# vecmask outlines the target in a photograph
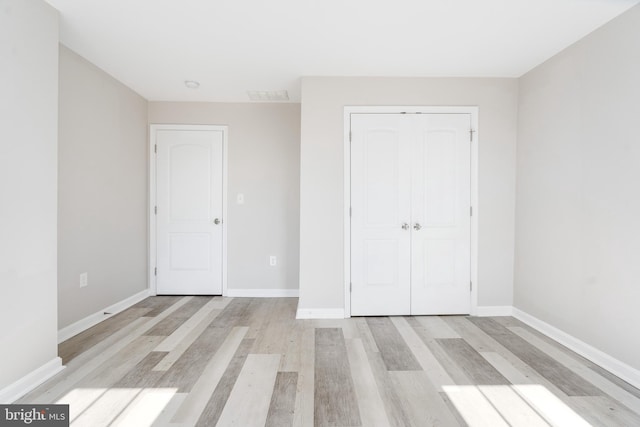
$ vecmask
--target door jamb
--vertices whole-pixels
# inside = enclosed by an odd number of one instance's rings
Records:
[[[156,205],[156,161],[157,157],[155,151],[156,132],[159,130],[166,130],[221,131],[223,135],[223,154],[222,217],[222,295],[227,296],[227,228],[228,224],[227,207],[228,171],[228,126],[210,125],[156,124],[150,124],[149,139],[149,181],[148,198],[149,202],[148,209],[149,216],[148,241],[148,291],[151,296],[157,295],[157,284],[155,272],[157,258],[156,223],[155,207]]]
[[[479,108],[475,106],[388,106],[344,106],[344,127],[343,131],[344,151],[344,209],[343,213],[344,235],[344,318],[351,318],[351,227],[350,215],[351,199],[351,152],[350,148],[351,114],[470,114],[473,133],[473,139],[471,145],[471,206],[473,214],[471,218],[471,279],[472,283],[471,292],[471,315],[477,315],[479,285],[478,278],[478,219],[479,215],[478,192],[478,161],[479,133],[478,122]]]

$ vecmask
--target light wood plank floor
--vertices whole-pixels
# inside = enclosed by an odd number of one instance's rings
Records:
[[[134,426],[432,426],[640,426],[640,391],[511,317],[481,318],[457,316],[351,318],[343,320],[295,320],[297,298],[268,299],[173,296],[151,297],[59,345],[59,352],[67,368],[24,398],[18,403],[65,403],[70,405],[71,425],[96,427],[109,425]]]

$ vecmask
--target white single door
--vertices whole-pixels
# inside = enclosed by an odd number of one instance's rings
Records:
[[[222,231],[223,195],[223,130],[192,130],[156,129],[157,156],[156,161],[156,199],[157,203],[156,224],[157,266],[156,288],[158,294],[199,295],[222,294],[223,235]]]
[[[408,123],[399,115],[385,115],[355,114],[351,117],[352,140],[351,145],[351,272],[351,315],[395,315],[408,314],[410,309],[410,204],[411,166],[410,145],[405,143],[409,130]]]
[[[469,114],[430,114],[412,116],[414,138],[413,155],[412,210],[411,315],[447,314],[469,314],[471,306],[470,279],[470,233],[471,227],[470,206],[470,139],[471,119]]]
[[[470,313],[470,140],[471,118],[470,114],[351,114],[351,315],[466,314]]]

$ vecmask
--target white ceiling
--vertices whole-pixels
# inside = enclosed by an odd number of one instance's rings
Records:
[[[247,90],[288,90],[292,101],[300,101],[300,76],[471,76],[518,77],[532,68],[634,5],[640,0],[250,0],[46,0],[61,12],[61,42],[150,100],[248,102]],[[184,80],[198,80],[202,85],[196,90],[185,88]]]

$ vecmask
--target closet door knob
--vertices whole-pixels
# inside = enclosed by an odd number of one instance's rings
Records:
[[[402,229],[405,230],[409,230],[410,227],[408,223],[403,223],[402,225]]]
[[[412,227],[417,231],[420,230],[422,227],[419,223],[414,223],[416,224]]]

